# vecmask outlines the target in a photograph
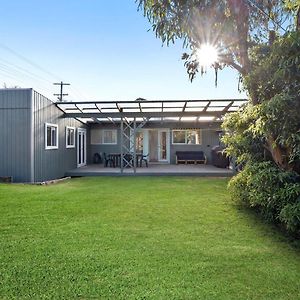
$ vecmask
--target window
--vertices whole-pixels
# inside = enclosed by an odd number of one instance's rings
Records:
[[[186,143],[185,136],[185,130],[174,130],[173,133],[173,144],[184,144]]]
[[[200,130],[187,130],[186,133],[186,143],[189,144],[201,144],[200,137]]]
[[[91,144],[96,144],[94,145],[103,144],[112,145],[117,144],[117,130],[113,129],[98,129],[94,128],[96,129],[91,129]]]
[[[102,135],[102,144],[117,144],[117,131],[115,130],[103,130]]]
[[[58,149],[58,126],[59,125],[46,123],[45,126],[45,149]]]
[[[199,129],[187,129],[185,130],[173,130],[172,133],[172,140],[173,144],[196,145],[202,144],[201,137],[201,130]]]
[[[75,148],[75,128],[73,127],[68,127],[67,125],[66,130],[66,148]]]

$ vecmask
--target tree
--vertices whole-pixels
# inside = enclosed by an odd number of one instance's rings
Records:
[[[153,25],[153,29],[158,37],[168,44],[180,38],[189,51],[183,55],[189,76],[192,81],[199,68],[203,73],[203,68],[199,63],[199,57],[196,57],[197,49],[206,43],[212,44],[219,49],[219,60],[212,65],[217,71],[227,66],[236,69],[243,79],[243,85],[249,96],[249,103],[240,110],[225,117],[223,124],[225,134],[223,138],[227,153],[243,163],[244,169],[231,180],[229,186],[232,197],[249,206],[257,208],[268,220],[281,224],[288,230],[300,237],[300,55],[300,0],[274,1],[270,0],[139,0],[139,7],[144,9],[145,14]]]
[[[144,13],[152,24],[155,33],[157,37],[161,38],[163,42],[168,44],[178,39],[182,40],[185,46],[190,48],[190,53],[184,53],[183,58],[186,62],[187,71],[192,81],[200,67],[195,54],[202,44],[207,43],[212,44],[219,49],[219,60],[214,66],[216,70],[221,69],[227,66],[234,68],[243,76],[247,75],[251,68],[251,64],[249,56],[252,47],[273,37],[275,32],[280,34],[280,29],[284,24],[289,23],[293,10],[289,10],[283,5],[281,1],[273,0],[266,1],[262,0],[257,1],[253,0],[213,0],[209,1],[203,0],[137,0],[140,9],[143,9]],[[252,101],[255,105],[259,100],[256,96],[254,91],[248,90]]]
[[[288,0],[284,1],[270,0],[148,0],[137,0],[139,6],[152,24],[155,34],[166,44],[174,43],[177,39],[182,40],[185,47],[189,49],[189,53],[184,53],[183,57],[190,79],[193,80],[197,72],[204,73],[203,66],[199,65],[199,61],[196,54],[201,45],[208,43],[213,45],[219,50],[219,59],[213,66],[217,72],[225,67],[230,67],[236,69],[244,80],[249,76],[255,67],[255,58],[252,54],[259,46],[271,46],[278,36],[284,35],[286,30],[298,28],[300,23],[299,0]],[[264,146],[269,152],[276,164],[283,169],[288,169],[289,166],[284,157],[286,151],[282,151],[282,147],[276,143],[276,137],[271,134],[264,141]],[[254,106],[271,99],[272,95],[262,98],[259,92],[260,83],[254,80],[248,80],[245,86],[249,96],[250,103]],[[293,17],[298,21],[293,25]]]

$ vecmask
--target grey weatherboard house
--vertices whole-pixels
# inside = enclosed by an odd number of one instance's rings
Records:
[[[211,148],[219,143],[219,138],[221,119],[224,113],[236,110],[245,100],[241,99],[213,100],[179,100],[169,101],[165,100],[147,101],[142,100],[134,101],[80,102],[53,102],[32,89],[0,89],[0,177],[9,176],[16,182],[40,182],[64,177],[68,171],[93,163],[95,153],[103,154],[120,153],[123,157],[130,152],[135,156],[139,151],[148,156],[149,163],[160,164],[176,164],[176,151],[204,151],[209,165],[211,159]],[[136,168],[136,162],[129,165],[135,174]],[[120,172],[124,171],[121,165]]]

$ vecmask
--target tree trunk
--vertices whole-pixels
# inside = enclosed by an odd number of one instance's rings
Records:
[[[243,76],[247,75],[250,71],[251,67],[249,55],[248,51],[249,23],[249,7],[247,1],[233,0],[228,0],[229,10],[235,21],[236,25],[237,33],[239,37],[238,44],[239,51],[238,53],[240,64],[243,70]],[[256,87],[250,87],[248,91],[252,104],[255,105],[259,103],[259,100],[256,91]]]
[[[299,5],[296,18],[296,30],[299,31],[300,29],[300,5]]]
[[[286,149],[281,148],[275,141],[274,137],[273,136],[269,136],[267,139],[268,149],[270,152],[274,161],[278,167],[284,170],[292,170],[293,168],[288,162],[288,157]]]

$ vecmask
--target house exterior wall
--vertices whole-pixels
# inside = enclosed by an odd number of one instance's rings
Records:
[[[176,151],[185,151],[189,150],[194,151],[204,151],[207,158],[207,162],[210,163],[211,161],[211,148],[214,146],[219,145],[219,136],[217,131],[220,130],[220,124],[215,123],[212,127],[212,124],[195,122],[191,123],[185,122],[172,122],[152,123],[148,122],[142,129],[147,130],[164,128],[170,130],[170,163],[175,165],[176,161]],[[108,124],[90,124],[91,131],[94,129],[117,129],[117,145],[105,145],[101,144],[95,145],[90,145],[88,154],[89,158],[88,163],[93,163],[93,157],[95,153],[120,153],[120,141],[121,143],[120,125]],[[172,129],[194,129],[199,127],[202,131],[202,141],[201,145],[173,145],[172,140]]]
[[[212,147],[218,145],[219,143],[219,138],[218,133],[214,130],[206,129],[202,129],[202,144],[200,145],[173,145],[172,142],[172,136],[171,139],[170,155],[171,159],[170,163],[175,165],[176,161],[176,151],[203,151],[205,154],[207,158],[207,163],[210,164],[211,162],[211,151]]]
[[[32,152],[30,140],[32,123],[31,112],[32,89],[1,89],[0,92],[0,176],[13,176],[13,181],[20,182],[27,182],[31,181],[31,154]]]
[[[170,163],[175,165],[176,161],[176,151],[203,151],[207,158],[207,163],[211,163],[211,148],[214,146],[219,145],[219,136],[217,131],[220,130],[220,123],[193,122],[187,122],[184,121],[180,122],[170,122],[154,123],[150,123],[146,124],[143,128],[147,129],[162,128],[170,128]],[[174,145],[172,142],[172,129],[201,129],[202,133],[202,143],[199,145]]]
[[[89,164],[93,163],[93,158],[95,153],[100,153],[98,154],[103,155],[103,153],[109,154],[110,153],[120,153],[121,149],[121,133],[120,128],[118,125],[110,124],[92,124],[91,126],[90,124],[90,129],[88,135],[89,139],[88,152],[88,162]],[[93,130],[97,129],[108,129],[117,130],[117,144],[111,145],[95,144],[91,144],[91,136],[92,130]]]
[[[77,128],[87,128],[85,125],[73,118],[63,118],[63,112],[54,105],[53,102],[35,91],[33,93],[33,109],[34,131],[34,181],[38,182],[41,181],[50,180],[63,177],[66,171],[77,167]],[[49,123],[58,125],[58,149],[45,149],[45,123]],[[75,141],[75,148],[66,148],[66,126],[74,127],[76,128]],[[89,141],[87,138],[87,146],[89,145]]]

